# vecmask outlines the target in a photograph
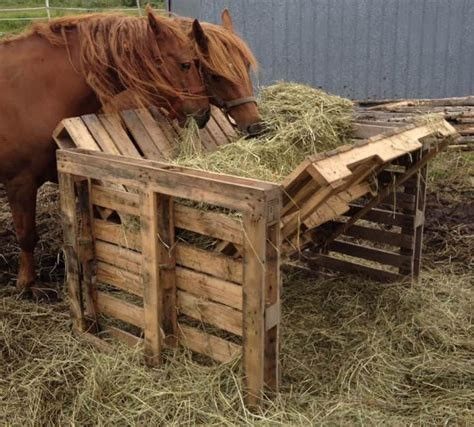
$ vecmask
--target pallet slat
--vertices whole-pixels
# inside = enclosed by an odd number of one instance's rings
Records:
[[[191,270],[185,268],[177,267],[176,272],[177,288],[192,294],[198,297],[205,298],[231,307],[238,310],[242,310],[242,287],[233,283]]]
[[[181,345],[195,352],[203,354],[221,363],[228,363],[238,356],[242,352],[242,347],[229,341],[201,331],[196,328],[183,324],[179,324],[179,341]]]
[[[200,298],[183,291],[177,291],[177,304],[179,313],[229,332],[242,337],[242,312],[223,305]]]
[[[144,325],[144,312],[142,308],[130,303],[111,296],[105,292],[97,291],[97,306],[99,313],[125,322],[143,329]]]

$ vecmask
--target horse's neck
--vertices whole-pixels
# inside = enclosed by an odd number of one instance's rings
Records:
[[[79,56],[79,43],[74,35],[70,37],[68,48],[59,46],[53,46],[45,39],[37,35],[32,35],[5,45],[0,54],[3,63],[0,67],[0,81],[3,67],[3,73],[7,70],[17,70],[18,75],[21,75],[21,86],[30,98],[30,102],[38,102],[38,107],[42,105],[51,109],[51,113],[65,117],[95,112],[100,106],[93,91],[86,82],[81,72]]]

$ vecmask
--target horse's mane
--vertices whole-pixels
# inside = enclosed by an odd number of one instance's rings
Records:
[[[38,35],[54,46],[69,46],[70,34],[77,32],[80,48],[80,65],[84,76],[103,104],[110,102],[113,97],[124,90],[130,90],[138,104],[145,105],[157,104],[157,93],[172,97],[180,96],[179,92],[171,86],[163,74],[163,58],[146,19],[120,14],[99,14],[92,14],[57,18],[47,22],[35,23],[23,33],[6,40],[4,44],[33,35]],[[178,39],[184,43],[188,43],[186,36],[179,25],[169,18],[156,16],[157,20]]]
[[[222,76],[233,82],[238,83],[249,79],[248,70],[248,64],[255,71],[258,67],[258,62],[247,44],[235,33],[220,25],[203,22],[201,25],[208,39],[208,54],[203,54],[198,47],[196,48],[201,64],[212,73]],[[177,18],[189,29],[193,21],[185,18],[184,18]]]

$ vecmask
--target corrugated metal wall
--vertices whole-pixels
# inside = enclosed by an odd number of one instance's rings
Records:
[[[234,19],[235,26],[252,47],[261,64],[259,84],[266,84],[280,79],[304,82],[352,98],[386,98],[462,96],[474,93],[474,0],[170,0],[172,12],[187,16],[193,16],[205,21],[220,22],[220,12],[225,7],[229,8]]]

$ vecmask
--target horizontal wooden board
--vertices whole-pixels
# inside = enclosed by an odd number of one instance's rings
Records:
[[[121,329],[111,326],[109,326],[105,331],[106,334],[118,340],[131,347],[138,346],[142,346],[144,341],[143,339]]]
[[[360,274],[379,281],[388,282],[400,281],[406,278],[399,274],[374,268],[344,260],[338,259],[325,255],[320,255],[307,261],[311,265],[323,267],[342,272],[356,274]]]
[[[242,337],[242,312],[223,305],[200,298],[183,291],[177,291],[177,303],[179,313],[229,332]]]
[[[223,363],[229,362],[239,355],[242,350],[241,346],[224,339],[215,336],[201,331],[199,329],[179,323],[178,329],[179,331],[179,343],[192,351],[205,355],[216,361]]]
[[[92,185],[91,192],[91,200],[92,204],[114,210],[122,213],[139,216],[138,194],[117,190],[107,187],[95,185]]]
[[[278,186],[260,181],[237,178],[225,175],[208,173],[181,168],[170,169],[170,164],[164,168],[161,163],[140,159],[131,159],[100,153],[92,153],[84,151],[64,151],[60,150],[57,154],[59,172],[92,178],[132,187],[147,186],[150,190],[176,197],[193,200],[199,202],[205,201],[210,204],[253,214],[260,214],[266,199],[274,194],[279,194]]]
[[[374,208],[364,215],[362,219],[380,224],[395,226],[402,226],[406,228],[412,226],[413,226],[415,218],[414,215],[406,214],[380,209],[376,209]],[[349,210],[345,215],[350,217],[358,213],[364,207],[360,205],[352,204]]]
[[[353,237],[370,241],[372,242],[381,243],[395,247],[412,248],[413,237],[411,234],[407,235],[373,228],[366,227],[359,225],[353,225],[343,234]],[[336,221],[332,221],[333,224],[343,224]]]
[[[234,243],[242,245],[243,240],[243,229],[240,222],[224,214],[200,209],[182,205],[175,202],[175,216],[174,218],[176,227],[199,233],[208,236]]]
[[[141,251],[141,237],[138,231],[131,226],[116,224],[111,222],[98,219],[94,219],[92,226],[95,239],[107,242],[125,248],[131,249],[135,251]]]
[[[200,249],[184,243],[177,243],[175,252],[177,264],[187,268],[208,274],[220,278],[224,280],[241,284],[243,279],[243,266],[242,262],[237,261],[229,257],[216,252],[212,252]]]
[[[214,277],[185,268],[176,267],[176,282],[177,288],[192,294],[198,297],[203,298],[229,306],[238,310],[242,310],[242,287],[234,283],[225,281]]]
[[[128,230],[119,224],[114,224],[102,220],[94,219],[93,224],[93,228],[96,240],[96,255],[99,260],[136,274],[140,274],[141,254],[134,250],[141,251],[141,243],[139,234],[133,230]],[[242,263],[232,258],[217,252],[203,250],[186,243],[178,242],[175,247],[176,262],[183,267],[207,274],[223,280],[240,284],[242,283],[243,269]]]
[[[138,327],[143,328],[144,322],[144,309],[128,302],[116,298],[104,292],[98,291],[97,294],[97,306],[98,312],[107,316],[115,318]]]
[[[409,267],[412,257],[388,251],[348,242],[340,241],[336,240],[331,243],[328,248],[331,251],[337,252],[355,257],[377,262],[379,263],[396,267]]]
[[[141,277],[134,273],[127,271],[115,266],[99,261],[97,264],[97,281],[101,283],[107,284],[143,298],[143,287]]]
[[[98,240],[95,241],[95,252],[97,260],[120,268],[123,270],[139,275],[141,272],[141,254],[119,246]]]

